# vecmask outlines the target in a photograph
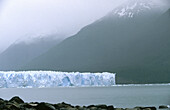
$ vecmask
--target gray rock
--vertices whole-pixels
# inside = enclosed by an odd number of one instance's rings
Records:
[[[152,110],[156,110],[156,107],[143,107],[147,109],[148,108]]]
[[[5,103],[3,99],[0,98],[0,105]]]
[[[26,109],[22,109],[25,110],[37,110],[34,108],[24,108]]]
[[[93,110],[97,110],[99,108],[95,107],[91,107],[88,109]]]
[[[125,110],[122,108],[114,108],[114,110]]]
[[[41,103],[36,106],[36,110],[56,110],[56,109],[53,105],[46,103]]]
[[[97,105],[94,107],[105,109],[107,109],[107,105],[101,104],[102,105]]]
[[[34,108],[35,109],[36,108],[38,104],[26,103],[25,103],[21,105],[22,107],[20,108],[24,108],[25,110],[25,108],[29,109],[33,109]]]
[[[106,109],[98,108],[98,110],[108,110]]]
[[[156,107],[134,107],[141,110],[156,110]]]
[[[24,103],[24,101],[20,98],[17,96],[13,97],[13,98],[9,100],[9,102],[21,104],[22,103]]]
[[[68,108],[68,110],[79,110],[76,108]]]
[[[1,101],[4,101],[2,100],[4,99],[0,98]]]
[[[72,107],[74,107],[70,104],[68,104],[64,102],[60,103],[65,106]]]
[[[82,106],[77,106],[75,107],[79,110],[86,110],[87,108],[85,106],[81,107]]]
[[[125,110],[142,110],[139,108],[125,108]]]
[[[56,104],[52,105],[57,109],[64,108],[73,108],[75,107],[70,104],[68,104],[63,102],[61,103]]]
[[[0,110],[2,110],[4,108],[4,104],[0,104]]]
[[[8,104],[4,106],[3,109],[12,110],[20,110],[20,107],[15,104]]]
[[[159,109],[166,109],[170,108],[169,105],[163,105],[159,106]]]
[[[67,108],[59,108],[59,110],[67,110]]]
[[[111,105],[107,107],[108,109],[109,110],[114,110],[114,107]]]
[[[86,107],[88,108],[95,107],[95,105],[90,105],[88,106]]]
[[[58,110],[79,110],[76,108],[61,108]]]

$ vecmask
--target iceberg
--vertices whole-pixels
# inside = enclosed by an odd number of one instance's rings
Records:
[[[102,73],[89,73],[71,72],[65,72],[47,71],[16,71],[18,72],[13,71],[9,71],[3,72],[5,71],[0,71],[0,88],[33,88],[52,87],[58,87],[58,86],[62,87],[77,86],[81,87],[82,86],[110,86],[115,85],[115,74],[113,73],[104,72]]]

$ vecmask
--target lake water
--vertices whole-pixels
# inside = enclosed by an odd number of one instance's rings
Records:
[[[11,97],[16,96],[16,95],[21,97],[24,101],[29,102],[35,101],[42,102],[42,101],[52,103],[66,102],[75,105],[83,105],[98,104],[102,104],[113,105],[117,107],[125,107],[146,106],[154,106],[158,107],[158,106],[163,104],[168,105],[170,105],[170,85],[139,85],[137,86],[131,85],[127,86],[123,86],[103,87],[67,87],[47,88],[1,88],[0,91],[0,96],[1,98],[9,100]]]

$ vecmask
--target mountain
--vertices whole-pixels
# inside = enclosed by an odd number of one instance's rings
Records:
[[[2,50],[0,50],[0,55],[2,52]]]
[[[87,26],[82,29],[75,35],[68,38],[45,53],[38,57],[34,59],[22,68],[20,69],[25,70],[49,70],[72,71],[77,71],[84,72],[88,71],[93,72],[104,72],[102,71],[117,72],[117,83],[165,83],[170,82],[170,67],[169,69],[170,63],[170,53],[169,49],[170,45],[170,21],[169,10],[163,14],[164,8],[159,5],[161,1],[149,0],[131,0],[114,10],[104,17],[97,21]]]
[[[47,50],[60,42],[61,42],[62,39],[56,39],[55,36],[57,35],[50,35],[52,36],[44,37],[40,37],[24,39],[21,39],[17,41],[10,46],[3,52],[0,55],[0,70],[17,70],[20,66],[25,64],[27,63],[36,57],[46,52]]]

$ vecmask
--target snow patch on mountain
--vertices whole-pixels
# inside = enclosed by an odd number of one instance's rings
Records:
[[[143,13],[147,13],[154,10],[160,9],[161,5],[162,6],[161,2],[157,2],[160,0],[154,0],[156,1],[152,0],[128,0],[127,2],[118,7],[112,12],[113,14],[114,15],[120,17],[127,17],[132,18],[140,13],[140,14]]]

